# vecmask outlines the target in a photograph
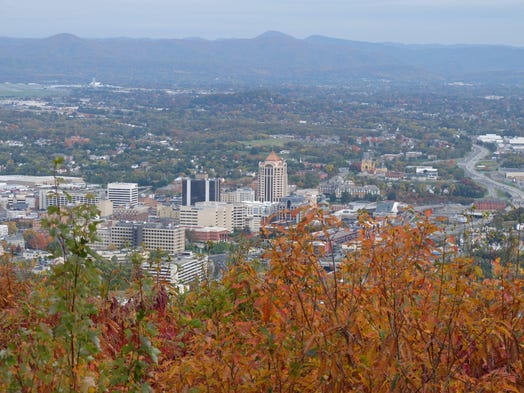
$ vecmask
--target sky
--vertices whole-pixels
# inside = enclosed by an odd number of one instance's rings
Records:
[[[175,38],[198,37],[207,39],[230,38],[251,38],[270,30],[278,31],[300,38],[316,35],[363,41],[433,44],[500,44],[524,47],[524,0],[0,0],[0,37],[46,37],[61,33],[69,33],[85,38],[131,37],[136,38]]]

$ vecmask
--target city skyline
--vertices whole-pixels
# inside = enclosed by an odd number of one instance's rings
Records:
[[[337,38],[361,41],[431,44],[499,44],[524,47],[524,3],[516,0],[503,0],[496,3],[485,0],[468,0],[460,2],[427,0],[378,0],[366,1],[358,0],[298,1],[294,0],[241,2],[237,0],[218,2],[207,0],[192,1],[140,0],[103,2],[99,0],[83,3],[73,3],[60,0],[52,0],[48,2],[0,0],[0,37],[29,37],[42,38],[61,33],[68,33],[87,38],[129,37],[134,38],[173,38],[200,37],[206,39],[235,38],[251,38],[269,30],[279,31],[297,38],[304,38],[311,35],[323,35]]]

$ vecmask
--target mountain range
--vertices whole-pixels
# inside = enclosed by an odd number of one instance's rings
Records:
[[[175,39],[137,39],[125,38],[85,39],[69,34],[60,34],[47,38],[0,38],[0,82],[75,83],[85,83],[94,78],[105,83],[153,87],[207,84],[228,85],[300,84],[307,85],[343,85],[358,81],[388,81],[400,83],[462,82],[467,83],[497,83],[522,84],[524,80],[524,48],[492,45],[411,45],[361,42],[317,36],[300,39],[278,32],[268,32],[251,39],[224,39],[211,41],[197,38]]]

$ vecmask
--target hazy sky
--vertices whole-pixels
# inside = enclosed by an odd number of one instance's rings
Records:
[[[367,41],[414,43],[479,43],[524,46],[524,0],[0,0],[0,37],[44,37],[60,33],[70,33],[83,37],[137,37],[168,38],[199,37],[211,39],[220,38],[250,38],[269,30],[276,30],[301,38],[316,34],[348,39]]]

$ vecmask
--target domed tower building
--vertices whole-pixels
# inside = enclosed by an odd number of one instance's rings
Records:
[[[258,180],[258,200],[262,202],[278,202],[283,197],[287,195],[288,182],[287,171],[287,163],[273,151],[268,156],[265,161],[259,163]]]

